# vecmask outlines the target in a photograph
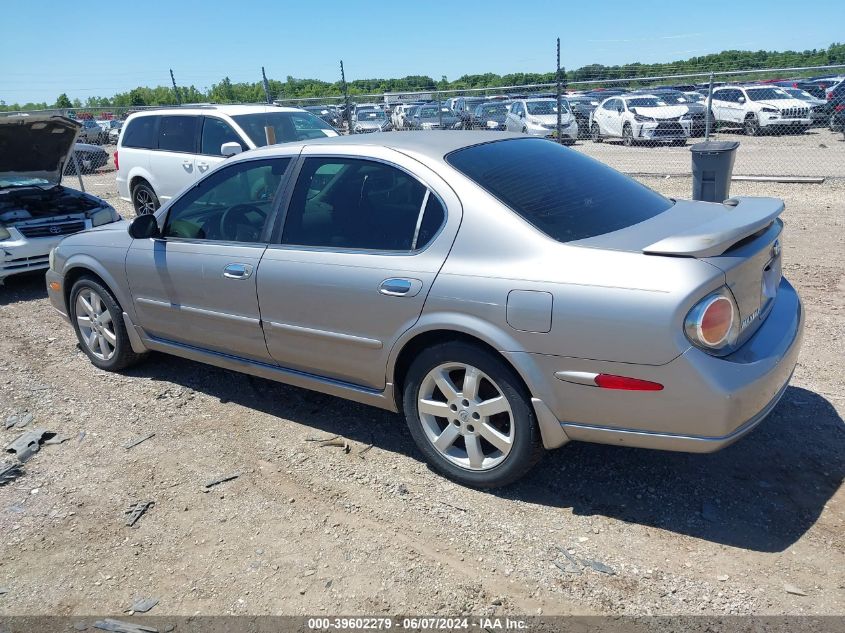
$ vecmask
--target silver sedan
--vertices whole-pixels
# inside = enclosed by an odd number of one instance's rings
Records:
[[[46,284],[54,307],[69,319],[93,365],[115,372],[156,350],[403,413],[420,451],[439,472],[464,484],[483,487],[506,485],[526,473],[544,452],[573,440],[706,453],[735,442],[765,418],[785,391],[799,352],[804,317],[799,297],[781,273],[781,200],[739,197],[720,204],[670,200],[598,162],[547,140],[503,133],[423,132],[330,138],[262,148],[231,158],[153,214],[69,236],[53,251]]]

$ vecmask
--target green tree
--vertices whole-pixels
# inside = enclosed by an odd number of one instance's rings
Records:
[[[65,109],[73,107],[73,105],[66,93],[61,93],[57,99],[53,107]]]

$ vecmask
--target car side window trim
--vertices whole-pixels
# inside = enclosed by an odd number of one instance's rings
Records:
[[[300,154],[295,168],[289,169],[290,177],[283,185],[286,191],[269,240],[268,248],[280,250],[350,253],[397,256],[414,256],[424,253],[440,236],[449,219],[449,210],[442,197],[426,180],[402,166],[388,160],[376,157],[363,158],[355,156],[328,154],[310,154],[306,156]],[[354,248],[348,248],[337,246],[314,246],[287,244],[281,242],[285,222],[286,222],[293,193],[306,159],[311,158],[349,160],[363,160],[381,163],[399,170],[421,183],[426,189],[418,217],[412,247],[416,245],[426,206],[432,193],[443,209],[443,219],[437,230],[424,247],[411,250],[393,250]]]
[[[281,207],[286,195],[286,191],[291,181],[291,177],[297,157],[293,155],[269,157],[269,159],[280,159],[289,161],[273,199],[267,220],[261,234],[259,241],[249,242],[239,241],[191,238],[175,236],[166,237],[162,236],[153,239],[164,242],[192,243],[201,244],[242,246],[262,246],[266,247],[269,243]],[[201,185],[204,181],[219,171],[215,169],[210,171],[177,198],[172,199],[168,204],[165,211],[160,218],[159,225],[162,232],[167,228],[171,210],[176,203]],[[251,158],[247,160],[238,161],[238,164],[259,162],[268,160],[267,156]]]

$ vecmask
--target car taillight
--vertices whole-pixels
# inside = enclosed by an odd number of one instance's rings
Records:
[[[114,158],[115,170],[119,172],[119,163],[118,152],[117,149],[114,153]]]
[[[838,112],[845,110],[845,104],[839,104],[834,107],[834,110]]]
[[[738,308],[728,288],[724,287],[719,290],[710,294],[692,308],[685,319],[685,332],[690,341],[697,346],[709,350],[720,351],[735,343],[739,333],[739,319]]]

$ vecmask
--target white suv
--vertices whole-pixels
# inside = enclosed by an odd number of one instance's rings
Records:
[[[152,213],[181,190],[197,181],[201,176],[231,155],[265,145],[337,135],[336,131],[320,118],[302,109],[271,106],[241,105],[225,106],[204,105],[152,110],[136,113],[129,117],[123,127],[114,157],[117,174],[117,185],[120,198],[132,202],[137,214]]]
[[[686,105],[670,105],[657,96],[637,94],[611,97],[603,101],[590,115],[590,130],[593,141],[597,143],[608,137],[621,138],[625,146],[630,146],[639,141],[644,141],[652,143],[665,142],[683,146],[690,135],[692,117]]]
[[[801,132],[805,131],[812,125],[811,109],[807,102],[794,98],[782,88],[775,86],[764,86],[759,85],[747,87],[729,86],[714,89],[712,96],[712,110],[719,126],[741,126],[747,135],[754,136],[766,130],[789,128]]]

